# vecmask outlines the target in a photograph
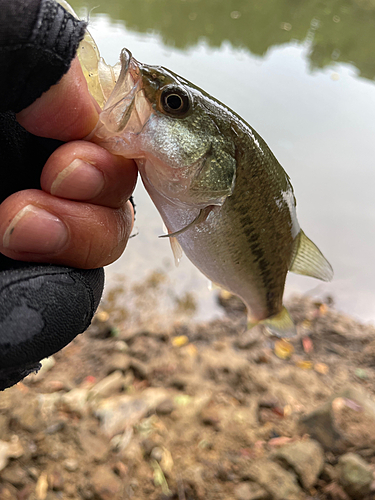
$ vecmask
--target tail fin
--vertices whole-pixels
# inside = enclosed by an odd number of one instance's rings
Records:
[[[296,335],[296,329],[294,323],[285,307],[283,307],[281,311],[276,315],[261,321],[257,323],[248,322],[248,330],[257,324],[261,324],[265,326],[269,331],[272,334],[282,338],[287,338],[292,337]]]

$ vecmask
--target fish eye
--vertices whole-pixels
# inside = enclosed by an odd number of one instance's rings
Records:
[[[189,110],[191,106],[190,99],[189,95],[182,89],[173,87],[168,87],[163,90],[161,94],[161,105],[164,111],[170,115],[179,116],[185,115]]]

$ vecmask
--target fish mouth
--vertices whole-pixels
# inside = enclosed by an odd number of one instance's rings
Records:
[[[130,51],[125,48],[120,54],[121,70],[117,82],[99,117],[99,121],[88,139],[98,144],[104,145],[108,148],[110,144],[120,140],[124,147],[124,142],[130,144],[133,136],[139,134],[149,119],[153,111],[151,105],[145,95],[143,88],[143,83],[141,67],[142,65],[134,59]]]

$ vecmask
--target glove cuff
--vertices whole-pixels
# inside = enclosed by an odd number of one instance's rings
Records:
[[[13,261],[16,267],[0,273],[0,388],[11,385],[11,380],[20,379],[38,368],[40,360],[53,354],[64,347],[78,335],[87,329],[99,303],[104,285],[104,269],[85,270],[49,265],[35,265]]]

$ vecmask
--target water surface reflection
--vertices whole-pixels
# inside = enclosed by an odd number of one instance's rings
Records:
[[[171,47],[185,49],[195,46],[203,40],[211,47],[220,48],[224,42],[229,42],[233,48],[245,49],[255,55],[264,56],[271,47],[297,42],[309,42],[309,50],[306,56],[312,69],[323,68],[330,65],[332,61],[355,64],[361,76],[371,79],[375,77],[374,39],[375,21],[375,0],[183,0],[110,0],[99,6],[95,0],[83,3],[90,11],[92,20],[98,12],[105,12],[114,22],[121,21],[128,30],[146,34],[152,32],[160,34],[162,43]],[[75,0],[70,3],[78,10],[82,5],[81,0]]]

